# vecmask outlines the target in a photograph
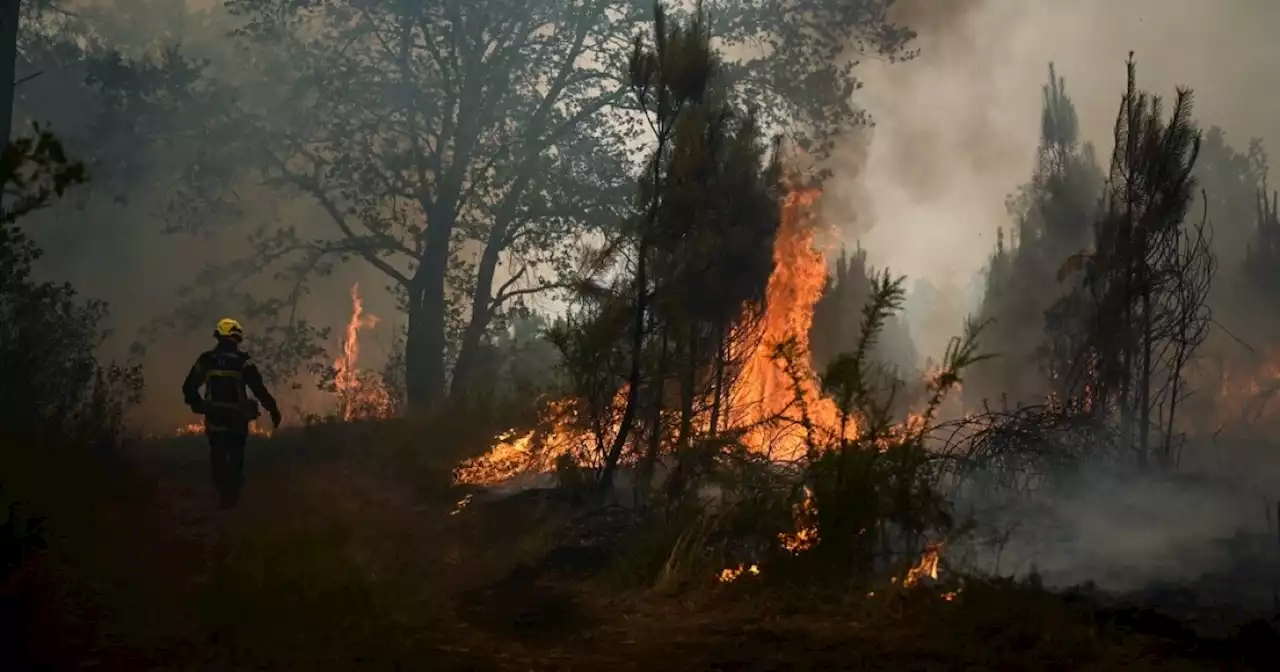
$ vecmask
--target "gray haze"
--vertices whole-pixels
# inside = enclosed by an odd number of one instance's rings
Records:
[[[154,171],[111,193],[91,181],[39,217],[34,234],[47,251],[42,269],[53,279],[70,282],[85,296],[110,302],[112,334],[103,347],[105,357],[123,359],[144,326],[182,305],[175,291],[193,281],[201,267],[245,256],[245,235],[257,227],[296,226],[302,234],[317,238],[333,237],[327,216],[311,199],[282,190],[262,188],[248,169],[234,186],[241,214],[233,221],[219,223],[210,237],[163,232],[170,179],[166,173],[190,159],[154,150],[145,159]],[[128,58],[155,53],[162,48],[176,44],[186,58],[207,59],[211,76],[241,89],[248,100],[274,84],[246,78],[241,63],[246,54],[227,33],[237,24],[223,9],[221,0],[186,0],[186,4],[164,0],[72,0],[64,4],[84,25]],[[312,293],[300,302],[300,311],[309,319],[335,331],[326,348],[335,355],[341,351],[340,335],[351,313],[350,287],[359,281],[366,313],[381,318],[376,328],[362,334],[361,368],[379,369],[389,353],[395,327],[399,324],[394,297],[386,289],[385,277],[360,262],[341,265],[333,275],[314,279]],[[149,345],[143,363],[147,381],[146,396],[135,420],[142,428],[166,430],[192,420],[177,391],[183,373],[200,351],[210,345],[209,330],[196,333],[171,332]],[[39,108],[55,112],[38,120],[66,133],[75,134],[88,120],[76,101],[45,102]],[[275,391],[286,413],[323,410],[313,403],[327,400],[308,383],[298,390],[281,383]],[[64,90],[53,87],[59,73],[48,73],[23,84],[35,95],[58,97]],[[281,289],[268,274],[247,279],[246,286],[265,294]],[[231,301],[220,315],[239,317],[250,332],[259,325],[239,314],[240,306]],[[67,144],[72,157],[77,157],[74,141]]]
[[[1126,78],[1125,60],[1134,51],[1140,88],[1170,99],[1179,85],[1195,89],[1196,119],[1204,129],[1220,125],[1238,152],[1257,136],[1275,153],[1280,139],[1280,2],[1265,0],[899,0],[898,16],[918,31],[919,58],[904,64],[868,62],[859,73],[866,84],[857,97],[876,119],[867,141],[854,143],[838,164],[834,194],[848,245],[859,240],[873,263],[931,284],[940,293],[936,301],[908,300],[912,335],[922,356],[939,354],[981,299],[980,274],[995,246],[997,227],[1010,227],[1004,198],[1031,175],[1040,132],[1043,87],[1052,60],[1079,112],[1082,139],[1094,144],[1102,161],[1110,155],[1112,129]],[[1212,474],[1215,487],[1198,487],[1185,481],[1119,476],[1106,469],[1092,469],[1072,488],[983,514],[982,520],[1009,537],[996,551],[985,545],[973,561],[978,569],[1018,574],[1037,568],[1057,586],[1092,580],[1107,589],[1132,590],[1154,582],[1191,580],[1205,573],[1238,571],[1228,541],[1241,532],[1270,542],[1264,563],[1274,563],[1275,503],[1280,494],[1280,463],[1272,449],[1223,439],[1187,447],[1184,470]],[[1272,579],[1258,576],[1256,595],[1230,597],[1271,603]]]
[[[938,353],[958,328],[963,315],[975,307],[970,283],[994,248],[996,228],[1007,224],[1004,197],[1029,178],[1040,129],[1041,93],[1050,60],[1055,62],[1078,109],[1083,138],[1094,143],[1104,158],[1109,150],[1111,129],[1125,82],[1125,62],[1130,51],[1135,52],[1140,87],[1170,98],[1179,84],[1195,89],[1197,117],[1203,127],[1222,126],[1232,144],[1242,150],[1250,137],[1261,137],[1273,146],[1280,141],[1280,3],[1269,0],[899,0],[899,17],[918,31],[919,58],[903,65],[869,61],[859,73],[866,83],[857,100],[873,114],[876,125],[866,154],[846,161],[834,191],[855,204],[857,217],[845,230],[868,249],[873,263],[932,283],[945,293],[954,310],[912,325],[922,354]]]
[[[1040,129],[1041,89],[1053,60],[1079,111],[1083,135],[1107,155],[1110,131],[1125,82],[1125,59],[1136,51],[1140,87],[1169,96],[1179,84],[1195,88],[1200,124],[1222,126],[1238,150],[1253,136],[1280,144],[1280,1],[1265,0],[899,0],[899,18],[919,31],[919,58],[904,64],[870,60],[859,67],[865,87],[855,94],[877,123],[865,136],[848,138],[848,148],[835,164],[831,212],[849,244],[868,248],[871,263],[928,283],[940,292],[932,308],[910,305],[917,350],[936,356],[980,298],[973,286],[994,247],[997,227],[1008,225],[1004,197],[1029,178]],[[1048,550],[1027,539],[1011,544],[1004,569],[1022,572],[1034,561],[1066,582],[1099,577],[1105,568],[1124,566],[1123,587],[1146,579],[1190,576],[1215,564],[1218,558],[1185,555],[1185,548],[1245,529],[1265,527],[1266,493],[1280,494],[1278,465],[1247,459],[1250,484],[1230,497],[1168,485],[1098,484],[1047,503],[1056,518],[1073,529]],[[178,302],[171,290],[190,281],[199,266],[237,252],[244,229],[204,242],[157,233],[163,224],[146,206],[160,186],[140,187],[129,204],[78,199],[52,210],[40,240],[48,246],[50,273],[74,283],[86,294],[111,301],[117,337],[108,347],[121,355],[137,328]],[[130,53],[175,40],[194,55],[212,58],[214,70],[236,84],[238,51],[224,34],[231,25],[215,0],[187,0],[188,7],[208,13],[190,17],[179,11],[155,12],[155,0],[81,1],[72,5],[97,22],[99,31]],[[369,311],[384,318],[365,351],[372,368],[385,356],[398,315],[381,276],[354,261],[320,282],[302,307],[313,320],[340,330],[350,312],[349,286],[361,281]],[[200,334],[171,339],[148,354],[148,420],[161,425],[189,421],[176,390],[179,376],[208,337]],[[308,200],[261,193],[245,178],[246,227],[266,223],[295,225],[311,233],[329,234],[324,216]],[[54,125],[74,124],[75,108],[68,108],[68,118]]]
[[[897,17],[919,31],[919,58],[904,64],[867,59],[857,70],[865,85],[855,98],[873,114],[877,127],[849,141],[850,150],[836,164],[836,178],[829,192],[839,204],[831,210],[851,246],[859,241],[869,251],[871,263],[931,284],[940,291],[932,309],[913,304],[913,336],[922,355],[938,354],[976,303],[975,281],[994,246],[996,228],[1007,224],[1004,197],[1029,176],[1039,131],[1041,94],[1049,60],[1055,61],[1078,108],[1084,135],[1105,154],[1110,128],[1124,82],[1124,62],[1130,49],[1136,52],[1142,87],[1169,95],[1178,84],[1195,87],[1201,124],[1223,126],[1234,146],[1242,149],[1249,137],[1280,138],[1279,44],[1272,37],[1280,19],[1280,3],[1258,0],[898,0]],[[121,353],[137,328],[175,300],[168,294],[204,263],[236,251],[242,231],[200,243],[156,233],[162,224],[149,214],[145,189],[128,204],[95,203],[91,208],[92,232],[84,234],[85,213],[62,208],[44,237],[56,275],[113,304],[114,353]],[[245,56],[225,34],[233,24],[216,0],[187,0],[188,16],[174,4],[148,0],[78,0],[70,5],[128,54],[175,41],[191,54],[212,59],[214,72],[238,85],[237,60]],[[389,342],[396,310],[379,274],[354,261],[319,283],[304,307],[316,321],[340,328],[349,312],[348,286],[360,280],[370,311],[384,318],[372,357]],[[276,193],[255,195],[253,184],[245,184],[248,226],[267,223],[295,225],[328,234],[325,219],[309,201]],[[150,364],[159,372],[181,365],[204,335],[177,342]],[[157,378],[153,399],[181,415],[181,406]]]

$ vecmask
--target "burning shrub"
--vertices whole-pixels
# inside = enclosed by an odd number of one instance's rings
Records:
[[[936,485],[943,475],[927,445],[937,409],[964,367],[975,361],[972,332],[954,342],[930,386],[923,412],[895,423],[893,402],[903,385],[876,362],[874,344],[902,301],[901,281],[876,277],[855,352],[835,360],[824,378],[813,371],[809,341],[816,304],[828,286],[827,258],[814,242],[821,224],[815,206],[823,192],[798,172],[785,170],[781,144],[765,142],[760,122],[719,95],[720,63],[709,46],[708,24],[701,13],[673,22],[659,12],[651,46],[639,39],[630,66],[637,104],[649,117],[656,147],[644,171],[635,208],[605,248],[621,267],[609,281],[583,278],[571,311],[552,333],[563,359],[571,397],[548,404],[538,430],[504,435],[488,454],[462,464],[454,474],[459,482],[491,486],[528,472],[571,474],[568,463],[594,471],[598,494],[607,495],[629,484],[636,503],[650,514],[635,544],[634,577],[669,586],[691,576],[716,576],[724,566],[755,565],[767,578],[772,556],[789,557],[778,536],[793,533],[825,566],[864,573],[891,558],[919,554],[931,535],[945,535],[952,521]],[[793,527],[792,504],[801,506],[800,533]]]
[[[795,531],[781,535],[782,544],[794,554],[810,557],[809,567],[863,580],[908,558],[912,562],[953,532],[954,522],[950,504],[942,490],[948,454],[938,451],[932,438],[938,410],[950,390],[959,384],[962,371],[985,357],[976,353],[977,328],[970,325],[962,338],[954,339],[943,357],[941,369],[929,379],[923,409],[899,421],[891,412],[904,383],[869,357],[888,319],[900,308],[903,298],[902,281],[883,273],[874,279],[871,297],[863,311],[861,338],[853,351],[836,357],[822,377],[822,389],[838,404],[839,416],[836,431],[814,431],[812,416],[804,414],[809,444],[800,474],[802,485],[795,489]],[[936,573],[936,551],[932,573]]]

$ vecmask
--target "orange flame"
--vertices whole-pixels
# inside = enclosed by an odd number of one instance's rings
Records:
[[[856,436],[857,430],[850,418],[843,419],[835,402],[823,396],[810,360],[809,337],[815,305],[823,293],[827,275],[825,256],[814,244],[816,220],[811,211],[821,194],[820,189],[792,186],[782,204],[780,225],[774,241],[773,268],[766,289],[765,311],[759,321],[743,320],[748,324],[758,324],[759,338],[744,340],[753,344],[742,373],[728,393],[727,427],[742,432],[741,442],[751,450],[781,461],[793,461],[805,455],[810,442],[825,444],[828,438]],[[461,465],[454,475],[458,482],[481,485],[499,483],[525,471],[550,471],[559,456],[568,454],[576,458],[574,448],[594,443],[594,437],[572,427],[573,399],[550,404],[542,420],[543,430],[503,435],[489,453]],[[790,343],[790,361],[778,357],[778,347]],[[620,390],[617,400],[625,399],[625,392]]]
[[[793,188],[784,200],[780,227],[774,245],[774,268],[768,282],[762,335],[749,359],[743,375],[731,395],[732,425],[750,428],[743,441],[752,449],[783,461],[794,461],[804,455],[814,432],[829,438],[856,435],[856,426],[841,427],[841,412],[832,400],[822,395],[810,358],[809,334],[817,301],[821,298],[827,276],[825,256],[814,244],[816,222],[811,209],[822,193],[816,188]],[[788,342],[794,347],[790,364],[799,369],[788,371],[788,362],[777,357],[777,346]],[[802,414],[809,424],[807,430],[801,422]],[[783,422],[765,424],[776,418]]]
[[[189,423],[178,428],[173,432],[173,436],[203,435],[205,431],[204,423],[195,422],[197,423]],[[272,435],[271,430],[260,427],[256,421],[250,423],[249,427],[250,435],[269,437]]]
[[[819,538],[818,534],[817,511],[812,490],[806,487],[804,491],[804,499],[795,508],[793,513],[795,522],[795,532],[784,532],[779,535],[779,540],[785,549],[793,553],[799,553],[810,549],[817,545]]]
[[[726,568],[721,571],[718,578],[721,583],[730,583],[735,581],[745,574],[756,576],[760,576],[760,570],[758,565],[753,564],[749,566],[739,565],[735,568]]]
[[[391,413],[390,397],[385,387],[362,373],[357,367],[360,352],[359,337],[361,329],[374,328],[380,319],[373,315],[365,315],[358,282],[351,286],[352,313],[347,325],[342,345],[342,355],[333,363],[336,373],[334,381],[339,403],[339,412],[343,419],[348,421],[361,418],[388,417]]]
[[[945,542],[931,542],[926,545],[925,550],[919,562],[913,567],[909,569],[907,574],[904,578],[902,585],[908,588],[915,586],[926,577],[933,580],[937,580],[941,554],[945,547]]]

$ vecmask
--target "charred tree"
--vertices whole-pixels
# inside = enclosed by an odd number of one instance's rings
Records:
[[[1195,193],[1194,167],[1202,136],[1192,118],[1192,92],[1179,88],[1167,121],[1162,100],[1138,89],[1133,59],[1128,62],[1128,84],[1115,122],[1115,144],[1103,202],[1103,214],[1096,225],[1092,252],[1075,255],[1063,270],[1085,269],[1080,287],[1055,307],[1056,328],[1077,333],[1073,341],[1079,344],[1066,389],[1078,407],[1119,420],[1122,447],[1132,452],[1140,466],[1154,460],[1168,468],[1176,462],[1178,440],[1174,426],[1179,405],[1185,396],[1183,369],[1208,333],[1210,318],[1206,301],[1216,265],[1207,237],[1207,214],[1193,222],[1186,221]]]

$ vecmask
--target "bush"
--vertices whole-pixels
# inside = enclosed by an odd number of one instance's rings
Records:
[[[0,178],[8,205],[0,213],[0,372],[0,425],[10,440],[101,440],[114,438],[120,432],[124,406],[140,397],[142,384],[140,368],[99,364],[95,351],[106,336],[98,327],[108,312],[103,302],[80,299],[71,285],[37,280],[32,269],[42,252],[18,225],[20,219],[87,179],[84,165],[69,159],[55,135],[36,127],[34,136],[11,141],[0,160]]]
[[[906,579],[910,567],[917,566],[908,584],[931,572],[945,541],[966,528],[958,526],[945,493],[950,456],[936,451],[933,440],[939,408],[966,368],[985,357],[977,353],[978,328],[972,324],[950,344],[939,369],[927,382],[922,410],[905,418],[894,416],[898,396],[905,384],[870,358],[885,322],[902,305],[902,281],[882,274],[873,281],[873,294],[863,314],[861,339],[853,352],[836,357],[822,377],[822,388],[839,406],[839,428],[820,427],[802,406],[800,422],[808,428],[808,452],[793,469],[785,467],[736,445],[720,451],[702,485],[714,486],[715,497],[684,497],[660,507],[633,546],[625,574],[646,585],[674,587],[700,574],[705,581],[725,569],[724,581],[737,577],[737,568],[757,567],[765,580],[818,581],[825,585],[868,585],[889,576]],[[784,344],[777,356],[788,359],[805,355]],[[799,399],[803,380],[794,380]]]
[[[8,507],[8,519],[0,524],[0,642],[5,656],[16,655],[30,615],[28,569],[34,566],[31,554],[46,547],[45,513],[63,503],[33,499],[51,489],[83,495],[74,485],[74,459],[85,456],[84,447],[114,446],[122,434],[125,406],[141,396],[142,380],[139,368],[99,364],[95,352],[105,336],[98,326],[107,314],[102,302],[81,300],[69,284],[36,280],[33,270],[42,252],[18,224],[22,218],[86,179],[84,165],[68,159],[57,137],[36,126],[34,135],[10,141],[0,156],[0,180],[4,199],[0,217],[0,471],[8,481],[0,503]],[[71,456],[64,454],[67,447],[81,451]],[[24,513],[37,508],[41,513]]]

